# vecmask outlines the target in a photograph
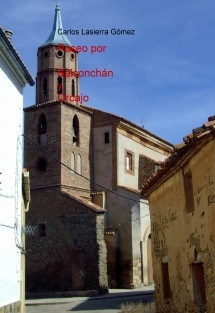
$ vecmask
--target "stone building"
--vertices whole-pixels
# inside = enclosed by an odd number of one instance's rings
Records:
[[[1,212],[0,231],[0,312],[23,312],[24,302],[21,291],[21,287],[23,280],[23,275],[24,269],[21,265],[21,253],[23,259],[23,242],[21,218],[22,212],[21,202],[22,188],[22,157],[23,153],[22,138],[23,116],[23,91],[25,84],[34,85],[34,81],[12,43],[12,32],[3,30],[0,26],[0,92],[1,96],[0,117],[0,134],[1,142],[0,165],[0,187],[0,208]]]
[[[74,98],[80,91],[78,77],[61,75],[59,73],[78,69],[78,52],[74,49],[59,50],[57,45],[71,46],[67,37],[58,33],[59,28],[63,29],[59,7],[57,5],[53,29],[47,41],[38,48],[38,63],[36,104],[25,109],[25,165],[30,171],[32,200],[27,222],[31,225],[37,226],[37,236],[28,237],[27,244],[28,251],[27,264],[27,292],[92,289],[107,288],[107,270],[109,286],[136,287],[143,283],[147,284],[153,281],[150,251],[150,218],[147,200],[141,197],[140,187],[159,163],[167,157],[173,149],[172,145],[142,128],[118,116],[82,105]],[[71,95],[64,102],[62,95]]]
[[[58,76],[58,68],[77,70],[78,54],[75,50],[71,53],[67,53],[58,49],[58,44],[71,46],[66,36],[58,34],[58,28],[63,29],[59,7],[57,4],[55,12],[55,17],[52,31],[46,42],[38,48],[38,70],[36,82],[36,104],[25,109],[25,166],[29,169],[31,176],[31,209],[27,215],[27,223],[36,229],[35,236],[27,236],[26,287],[27,293],[81,290],[91,289],[106,290],[107,285],[106,247],[104,239],[104,208],[91,202],[91,196],[92,150],[91,113],[80,106],[77,102],[63,102],[57,101],[58,95],[78,93],[78,79]]]
[[[94,185],[94,191],[103,193],[106,212],[105,217],[105,238],[107,245],[107,255],[108,275],[109,285],[113,287],[119,286],[129,288],[139,287],[143,283],[147,285],[153,283],[150,242],[151,242],[150,235],[151,231],[149,210],[147,200],[141,197],[140,191],[140,187],[151,175],[155,169],[171,152],[172,146],[167,142],[139,126],[121,117],[95,109],[87,108],[92,111],[93,143],[93,180],[99,185]]]
[[[156,312],[206,312],[210,313],[214,312],[215,304],[214,296],[215,288],[214,282],[215,276],[215,232],[214,223],[215,201],[215,117],[213,116],[200,127],[193,129],[192,133],[184,138],[184,143],[177,146],[173,154],[163,165],[155,177],[148,181],[141,192],[149,198],[152,227],[152,245],[155,292]]]

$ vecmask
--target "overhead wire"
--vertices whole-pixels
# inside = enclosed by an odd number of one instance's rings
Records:
[[[147,201],[143,201],[143,199],[141,199],[137,200],[123,195],[108,188],[100,184],[85,176],[77,172],[73,169],[64,163],[60,161],[57,157],[48,152],[47,150],[42,147],[37,143],[24,134],[21,135],[28,140],[30,142],[36,147],[40,149],[50,157],[63,166],[76,174],[81,177],[85,179],[91,183],[92,184],[103,189],[104,190],[109,192],[119,197],[132,201],[136,203],[143,203],[148,204],[148,202]]]

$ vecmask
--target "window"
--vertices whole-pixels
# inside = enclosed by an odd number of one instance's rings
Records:
[[[58,77],[57,80],[57,92],[58,94],[62,94],[63,89],[62,78],[63,77]]]
[[[46,235],[46,225],[43,223],[39,224],[38,227],[39,237],[45,237]]]
[[[75,95],[75,83],[73,78],[72,81],[72,93],[71,93],[74,98]]]
[[[125,170],[126,172],[134,174],[134,153],[130,151],[125,151]]]
[[[46,116],[42,113],[39,117],[38,122],[38,142],[40,146],[45,146],[47,142],[46,130],[47,126],[46,120]]]
[[[45,51],[44,53],[44,57],[47,58],[48,58],[49,54],[48,51]]]
[[[164,299],[168,299],[172,297],[172,293],[170,287],[169,273],[168,262],[163,263],[163,261],[161,265],[162,273],[163,289],[163,295]]]
[[[186,212],[189,213],[194,211],[194,201],[193,190],[192,177],[192,173],[189,167],[188,166],[183,168],[183,172],[184,188],[186,208]]]
[[[38,133],[39,135],[46,134],[46,118],[45,114],[42,113],[39,118],[38,121]]]
[[[38,167],[39,171],[44,172],[45,171],[47,167],[47,163],[46,159],[42,158],[38,160]]]
[[[80,174],[81,174],[81,165],[82,167],[81,162],[81,157],[79,153],[77,156],[77,173]]]
[[[105,132],[104,135],[104,141],[106,144],[110,142],[109,137],[109,132]]]
[[[56,53],[57,57],[61,58],[62,56],[63,58],[64,52],[62,50],[58,50]]]
[[[79,121],[77,115],[75,115],[73,119],[73,130],[72,128],[73,135],[72,133],[73,139],[73,145],[74,145],[78,146],[79,144]]]
[[[192,278],[193,290],[193,294],[194,302],[198,308],[199,309],[203,309],[206,304],[205,284],[204,274],[204,270],[203,263],[193,263],[192,265],[191,263]],[[204,310],[200,311],[203,312],[203,311]],[[205,309],[204,312],[206,312]]]
[[[71,154],[71,170],[72,174],[75,169],[75,156],[73,152]]]
[[[43,95],[47,95],[47,78],[44,78],[43,81]]]

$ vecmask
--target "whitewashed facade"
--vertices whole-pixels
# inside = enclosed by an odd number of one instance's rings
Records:
[[[6,35],[3,29],[0,28],[0,119],[0,140],[1,144],[0,163],[0,183],[1,181],[0,190],[0,308],[4,307],[11,306],[13,311],[19,312],[20,302],[21,268],[21,250],[22,246],[21,233],[21,208],[22,186],[22,141],[23,117],[23,88],[26,83],[33,85],[34,81],[28,72],[22,61]]]
[[[107,249],[108,278],[110,287],[136,288],[143,284],[147,285],[153,282],[151,250],[151,230],[149,208],[147,200],[142,198],[140,192],[140,186],[142,182],[142,171],[145,176],[152,174],[153,169],[166,159],[172,150],[172,145],[153,134],[133,123],[118,116],[92,108],[93,116],[93,131],[94,181],[99,185],[95,186],[97,192],[104,191],[104,208],[106,209],[105,222],[106,229],[105,234]],[[142,164],[140,159],[145,158],[145,165],[149,167],[141,171]]]

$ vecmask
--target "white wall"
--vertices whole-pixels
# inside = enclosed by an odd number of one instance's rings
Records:
[[[140,154],[145,155],[145,156],[157,161],[163,161],[166,157],[160,153],[156,151],[144,146],[137,142],[123,135],[124,134],[117,133],[117,139],[118,145],[117,143],[118,171],[118,175],[117,180],[118,180],[117,184],[121,186],[128,187],[135,189],[138,189],[139,167],[139,156]],[[125,150],[128,150],[134,153],[135,155],[134,165],[135,169],[134,175],[129,173],[125,173]]]
[[[21,245],[20,238],[20,234],[13,229],[2,225],[13,227],[16,223],[20,232],[21,204],[21,182],[22,160],[22,148],[21,143],[22,123],[23,96],[21,87],[13,73],[9,70],[7,65],[0,56],[0,138],[1,149],[0,152],[0,171],[2,174],[0,177],[0,224],[0,307],[20,300],[20,250],[16,247],[16,243]]]

